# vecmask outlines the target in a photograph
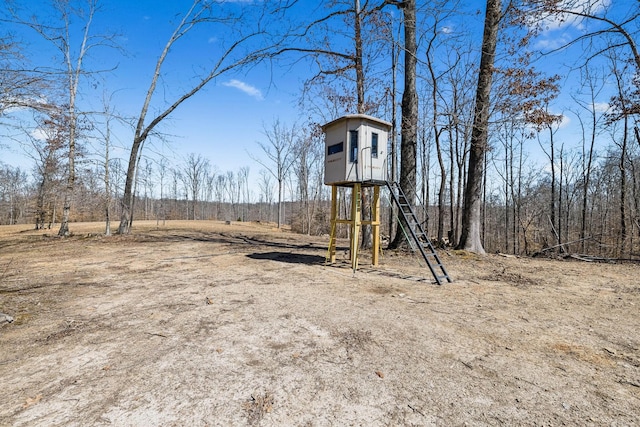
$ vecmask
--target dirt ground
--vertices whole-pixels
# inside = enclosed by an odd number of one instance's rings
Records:
[[[640,265],[604,264],[444,252],[440,254],[455,283],[436,286],[416,256],[385,251],[379,267],[371,268],[368,254],[362,256],[360,269],[353,275],[342,242],[337,264],[324,265],[328,238],[302,236],[276,230],[267,224],[204,222],[170,222],[157,228],[155,222],[136,223],[131,235],[103,237],[101,224],[71,224],[73,237],[62,240],[27,226],[0,226],[0,311],[15,318],[0,325],[0,426],[212,426],[351,426],[637,425],[640,413]]]

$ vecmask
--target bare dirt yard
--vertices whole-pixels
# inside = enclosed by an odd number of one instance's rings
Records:
[[[155,222],[137,222],[130,235],[103,237],[101,224],[71,224],[72,237],[64,240],[24,226],[0,227],[0,310],[15,320],[0,324],[0,426],[231,426],[576,425],[637,426],[640,418],[640,265],[470,255],[453,251],[440,254],[455,282],[437,287],[416,256],[385,251],[379,267],[372,268],[365,253],[355,275],[342,248],[336,265],[324,265],[328,238],[303,236],[276,230],[269,224],[206,222],[168,222],[158,227]]]

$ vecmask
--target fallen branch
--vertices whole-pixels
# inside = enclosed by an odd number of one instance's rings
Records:
[[[626,380],[619,380],[618,382],[621,384],[631,385],[632,386],[640,388],[640,384]]]
[[[608,258],[599,256],[595,256],[584,254],[569,254],[564,256],[564,258],[571,258],[587,262],[595,262],[593,261],[602,262],[608,262],[612,263],[619,262],[632,262],[639,263],[640,259],[632,258]]]
[[[585,257],[581,255],[574,254],[570,254],[569,257],[582,261],[591,262],[595,261],[593,260],[595,259]]]
[[[419,410],[411,405],[412,404],[408,404],[408,407],[416,413],[417,413],[423,416],[423,417],[425,416],[424,413]]]
[[[165,338],[169,338],[167,336],[159,333],[154,333],[148,332],[146,333],[152,336],[156,336]]]
[[[511,258],[516,258],[516,255],[502,253],[498,252],[497,255],[502,256],[500,257]]]
[[[584,241],[593,239],[594,237],[595,236],[590,236],[588,237],[587,237],[572,241],[555,245],[545,248],[542,249],[534,254],[534,256],[555,248],[562,247],[562,249],[566,251],[566,247],[565,249],[564,246]]]

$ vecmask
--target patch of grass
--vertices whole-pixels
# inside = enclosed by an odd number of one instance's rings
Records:
[[[479,258],[479,256],[475,253],[464,250],[459,249],[455,249],[448,252],[464,260],[474,260]]]
[[[250,400],[243,404],[246,413],[248,424],[252,426],[258,425],[265,415],[272,412],[274,403],[274,398],[272,393],[268,391],[261,394],[252,394]]]

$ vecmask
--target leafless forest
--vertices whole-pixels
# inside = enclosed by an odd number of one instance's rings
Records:
[[[635,1],[621,9],[606,1],[486,2],[501,13],[496,25],[490,101],[479,104],[478,76],[483,10],[473,14],[458,1],[441,0],[424,5],[413,1],[368,2],[343,0],[318,7],[305,19],[292,15],[297,3],[270,2],[227,16],[209,2],[194,2],[178,22],[155,66],[140,114],[126,117],[103,95],[102,111],[87,111],[78,100],[104,90],[87,49],[119,53],[118,39],[106,30],[89,27],[89,18],[100,13],[99,2],[74,2],[75,9],[61,4],[31,19],[13,2],[6,3],[2,19],[14,26],[2,36],[0,123],[3,136],[0,149],[22,149],[30,154],[32,162],[18,167],[0,163],[0,224],[32,224],[37,228],[58,228],[66,235],[77,221],[120,222],[121,233],[135,220],[205,220],[278,221],[301,233],[320,234],[328,232],[329,190],[322,184],[324,144],[317,125],[346,113],[361,112],[389,120],[395,128],[388,150],[390,178],[406,186],[437,244],[456,246],[465,227],[464,207],[471,195],[481,198],[481,238],[485,251],[518,254],[567,253],[606,258],[640,259],[640,149],[638,79],[640,60],[636,44],[640,6]],[[164,153],[147,138],[163,139],[172,129],[160,126],[166,118],[213,79],[267,62],[285,67],[298,62],[321,65],[306,77],[298,100],[306,118],[295,125],[275,119],[263,124],[263,140],[256,143],[246,166],[232,171],[197,153]],[[198,76],[193,86],[171,99],[156,97],[156,82],[163,72],[164,57],[181,48],[175,36],[209,24],[212,30],[238,30],[237,40],[220,57],[216,67]],[[54,44],[61,62],[44,74],[39,60],[22,53],[20,32],[32,31]],[[113,157],[112,131],[117,123],[129,123],[131,157]],[[556,22],[568,27],[560,46],[543,48],[540,41]],[[481,155],[481,183],[469,192],[469,154]],[[486,141],[474,137],[474,113],[488,111]],[[256,16],[284,23],[265,40],[261,36]],[[386,202],[383,233],[392,238],[395,232],[393,213]],[[454,22],[460,28],[474,21],[477,31],[450,36]],[[63,38],[71,25],[87,30],[78,39]],[[74,15],[76,20],[55,19]],[[52,19],[58,26],[44,25]]]
[[[640,416],[640,333],[638,328],[640,229],[640,2],[605,0],[328,0],[168,0],[3,0],[0,7],[0,426],[173,425],[372,425],[636,425]],[[324,183],[324,124],[354,113],[388,123],[390,143],[364,147],[345,136],[350,155],[367,152],[387,160],[387,178],[398,184],[418,215],[454,282],[435,287],[428,269],[400,245],[402,221],[383,195],[381,261],[361,250],[359,270],[347,263],[350,240],[331,232],[331,190]],[[221,151],[248,143],[235,135],[207,138],[221,120],[211,109],[246,116],[240,126],[260,133],[249,149],[233,151],[246,165],[231,164]],[[189,130],[179,124],[198,108],[208,114],[196,148],[215,147],[218,158],[184,148]],[[348,187],[337,190],[342,218],[353,200],[367,225],[375,225],[370,187],[351,199]],[[224,87],[259,96],[234,106]],[[279,117],[276,105],[289,96],[296,112]],[[325,262],[337,241],[338,262]],[[10,163],[17,152],[27,160]]]

